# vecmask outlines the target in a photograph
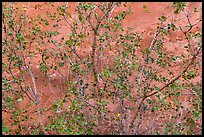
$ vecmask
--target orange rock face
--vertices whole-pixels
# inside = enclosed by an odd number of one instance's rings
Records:
[[[68,23],[73,23],[73,20],[79,18],[75,9],[78,3],[68,2],[69,3],[58,2],[54,2],[53,5],[33,2],[27,3],[17,3],[15,6],[22,10],[15,16],[19,16],[20,13],[24,13],[23,6],[29,6],[26,11],[27,20],[30,20],[30,24],[28,23],[23,26],[24,33],[32,31],[32,22],[35,27],[39,27],[42,32],[51,31],[58,31],[59,35],[54,36],[51,38],[45,38],[44,41],[52,40],[57,41],[61,44],[61,48],[55,44],[46,43],[42,44],[39,44],[42,35],[38,34],[35,35],[33,42],[28,41],[26,46],[30,47],[24,53],[28,55],[32,50],[36,56],[25,58],[25,63],[27,64],[31,63],[30,67],[34,75],[37,76],[36,81],[36,85],[40,99],[40,107],[48,109],[48,110],[42,113],[42,115],[45,126],[51,122],[49,116],[59,117],[61,113],[57,114],[53,112],[52,107],[54,101],[58,101],[66,96],[66,92],[71,89],[67,84],[67,79],[71,78],[75,80],[81,76],[76,74],[72,76],[69,69],[73,69],[69,62],[75,63],[80,61],[79,59],[68,61],[57,71],[51,70],[46,73],[50,76],[45,78],[45,74],[40,70],[40,64],[43,60],[40,51],[47,49],[46,53],[51,53],[51,52],[60,54],[60,51],[67,51],[69,55],[76,56],[74,53],[70,54],[70,47],[62,45],[65,43],[62,38],[66,38],[70,34],[72,29]],[[133,13],[127,15],[121,23],[125,31],[130,27],[133,28],[133,32],[137,32],[141,35],[140,50],[136,50],[135,53],[142,61],[142,52],[140,51],[149,47],[153,41],[157,32],[157,26],[162,22],[158,20],[158,18],[165,15],[167,18],[163,25],[165,27],[177,20],[175,25],[183,28],[183,31],[187,31],[187,27],[185,27],[189,22],[185,15],[189,12],[192,12],[190,19],[191,24],[197,24],[192,28],[191,32],[197,33],[201,33],[201,22],[197,23],[202,18],[201,11],[194,13],[192,9],[196,7],[200,7],[201,3],[197,2],[187,3],[186,12],[182,12],[177,15],[173,13],[174,9],[171,5],[173,3],[159,2],[138,2],[134,3],[127,3],[126,7],[113,8],[110,17],[114,17],[124,10],[127,11],[130,5]],[[169,107],[172,111],[164,111],[161,113],[142,110],[139,115],[143,118],[142,120],[136,119],[135,125],[139,124],[136,130],[137,134],[153,134],[157,131],[164,135],[164,126],[161,122],[167,122],[175,113],[172,109],[176,109],[176,105],[172,98],[181,100],[183,106],[188,108],[192,107],[187,103],[191,98],[191,94],[185,94],[190,92],[183,91],[180,97],[168,97],[167,100]],[[187,56],[190,54],[184,47],[188,42],[183,32],[179,28],[173,31],[171,30],[169,35],[164,36],[163,51],[169,55],[179,56],[183,54]],[[115,68],[115,65],[113,59],[118,55],[115,41],[110,41],[110,48],[104,48],[104,52],[97,51],[96,53],[98,57],[96,60],[96,66],[98,74],[104,71],[105,67]],[[83,60],[91,57],[93,41],[93,35],[91,35],[87,38],[84,38],[79,46],[75,50],[77,55]],[[37,105],[31,105],[32,101],[27,98],[29,97],[24,97],[22,101],[15,106],[21,109],[28,109],[27,114],[33,118],[36,123],[40,123],[39,115],[36,113]],[[62,19],[58,22],[47,18],[46,10],[52,14],[57,13],[57,7],[66,4],[68,7],[68,11],[72,18]],[[119,105],[120,101],[116,98],[116,102],[111,102],[108,97],[103,100],[110,101],[107,107],[110,111],[110,117],[115,115],[117,118],[118,113],[121,111]],[[110,134],[111,129],[116,127],[109,121],[105,121],[100,128],[102,134]],[[183,70],[182,62],[178,59],[173,66],[168,68],[177,75]],[[57,57],[48,58],[47,61],[48,66],[53,66],[61,62],[61,58],[56,56]],[[29,86],[34,87],[32,79],[28,71],[25,71],[24,78]],[[5,125],[9,126],[11,115],[10,113],[2,112]],[[85,74],[82,78],[86,83],[93,82],[93,74]],[[48,26],[34,20],[40,15],[43,18],[50,21]],[[198,67],[198,76],[190,82],[194,84],[201,81],[201,68]],[[138,72],[133,72],[132,76],[129,77],[129,81],[134,86],[135,77],[140,73]],[[128,117],[124,125],[129,125],[128,121],[131,121],[132,112],[128,110],[128,112],[125,112]],[[126,100],[123,102],[129,106],[135,106],[135,101],[131,100]],[[18,69],[12,71],[19,80],[21,77],[20,70]],[[93,106],[97,106],[97,103],[95,99],[89,98],[88,102]],[[70,101],[65,101],[68,103],[64,103],[64,108],[60,108],[62,112],[71,105]],[[133,97],[138,98],[138,93],[136,86],[131,94]],[[190,44],[195,45],[199,44],[200,39],[192,39]],[[169,77],[167,70],[161,70],[160,74],[165,77]],[[162,86],[164,83],[152,81],[152,85]],[[99,83],[100,87],[104,87],[105,85],[102,79],[99,79]],[[29,121],[24,123],[28,129],[33,129],[31,127]],[[125,32],[117,31],[109,35],[115,35],[122,34]],[[148,99],[160,101],[154,95]],[[87,28],[83,33],[92,33],[90,29]],[[7,73],[3,73],[3,77],[12,77]],[[83,70],[88,70],[87,66],[82,66]],[[202,60],[202,57],[198,56],[197,60]],[[3,62],[7,62],[7,58],[3,58]],[[198,120],[196,124],[201,124],[201,120]],[[186,111],[182,111],[181,114],[185,115]],[[97,21],[92,19],[94,25]],[[127,127],[124,127],[125,132],[127,132]],[[159,118],[165,115],[166,115],[166,118]],[[157,57],[156,53],[151,56]],[[102,14],[99,9],[99,16]],[[58,27],[52,27],[56,25],[58,23]],[[156,70],[158,66],[153,66]],[[23,132],[22,134],[32,134]],[[91,93],[88,89],[87,94]],[[191,58],[187,57],[185,58],[189,60]],[[18,94],[16,98],[17,100],[19,98]],[[53,135],[57,133],[49,133]],[[83,24],[82,25],[87,26],[87,24]],[[2,32],[4,38],[5,34]],[[194,51],[196,49],[194,45]],[[143,103],[147,104],[147,101]]]

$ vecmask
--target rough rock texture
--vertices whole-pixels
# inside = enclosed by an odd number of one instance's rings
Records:
[[[159,2],[149,3],[151,2],[139,2],[134,4],[132,8],[133,13],[127,16],[122,22],[123,28],[132,27],[137,32],[142,33],[141,49],[144,49],[150,45],[154,37],[156,28],[158,21],[158,17],[164,15],[182,19],[177,23],[182,26],[186,25],[187,21],[182,14],[177,17],[177,16],[173,14],[173,8],[171,7],[171,3]],[[57,100],[65,95],[65,88],[66,82],[61,75],[66,76],[68,75],[69,66],[61,70],[61,74],[58,72],[49,72],[50,76],[49,78],[45,78],[43,73],[39,71],[39,63],[41,60],[41,56],[36,54],[36,58],[32,58],[32,69],[34,74],[39,76],[36,82],[37,88],[41,93],[41,107],[50,108],[52,104],[50,103],[54,100]],[[136,134],[152,134],[156,131],[159,132],[163,132],[164,128],[163,122],[170,117],[171,113],[165,113],[166,117],[163,119],[159,118],[160,115],[159,112],[153,113],[149,112],[141,111],[141,115],[143,116],[143,121],[137,121],[141,123],[136,130]],[[185,52],[182,45],[186,44],[187,42],[184,35],[180,30],[176,30],[169,35],[165,37],[165,43],[164,47],[167,53],[170,54],[179,55]],[[45,16],[45,11],[51,9],[50,11],[53,13],[55,12],[52,7],[45,7],[48,5],[43,5],[43,10],[35,10],[33,5],[38,3],[31,3],[27,11],[27,16],[31,19],[37,17],[38,15]],[[23,98],[25,99],[17,105],[22,109],[29,108],[29,113],[33,116],[35,121],[38,122],[38,116],[34,113],[35,107],[30,106],[31,101],[27,98]],[[86,41],[85,40],[85,44],[78,48],[76,52],[83,58],[91,52],[91,39]],[[55,40],[60,40],[62,36],[65,36],[69,33],[70,29],[65,21],[60,22],[61,27],[57,30],[61,33],[61,36],[55,36]],[[119,110],[118,106],[110,103],[108,106],[113,115],[116,115]],[[182,100],[184,106],[188,108],[189,95],[183,95],[178,99]],[[45,122],[45,126],[49,122],[48,115],[56,115],[50,110],[43,114],[43,118]],[[201,16],[201,12],[196,12],[191,18],[193,25],[195,20]],[[74,6],[76,6],[76,3],[69,3],[70,9],[70,13],[77,16],[74,10]],[[201,32],[201,22],[195,26],[192,31],[195,32]],[[187,9],[191,9],[191,8],[196,6],[200,6],[200,3],[187,3],[188,6]],[[25,78],[32,86],[32,80],[29,74],[25,72]],[[113,16],[122,11],[123,9],[123,8],[114,9],[112,13]],[[1,112],[3,115],[3,119],[9,119],[9,114]],[[150,13],[145,12],[142,5],[146,5],[148,10],[150,10]],[[115,128],[110,126],[110,130],[106,129],[106,130],[102,128],[103,134],[107,134],[107,131],[111,130],[111,128]],[[179,72],[183,69],[181,67],[177,67],[175,71]],[[18,6],[21,8],[23,4],[28,4],[26,3],[18,3]],[[98,66],[98,71],[101,71],[100,60]],[[44,30],[51,29],[53,28],[45,27],[41,29]],[[108,51],[110,55],[114,55],[114,51]],[[18,71],[14,73],[17,77],[20,76]],[[201,77],[198,77],[194,82],[201,80]],[[55,5],[59,5],[63,3],[56,2]],[[5,125],[7,125],[9,121],[5,121]],[[106,60],[102,60],[102,62],[109,62]],[[48,50],[52,48],[48,45]],[[94,105],[94,101],[89,102]],[[38,43],[33,43],[32,47],[33,46]],[[198,41],[193,41],[194,44]],[[52,62],[54,59],[49,60]],[[125,103],[131,103],[130,101]],[[127,114],[131,115],[131,112]],[[171,102],[171,99],[168,100]],[[31,60],[27,60],[28,62]],[[69,104],[66,105],[69,106]]]

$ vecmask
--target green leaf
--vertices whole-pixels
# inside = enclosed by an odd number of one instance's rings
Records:
[[[25,40],[24,39],[23,43],[26,44],[29,42]]]
[[[157,92],[160,91],[160,90],[156,85],[154,88]]]
[[[159,20],[164,21],[166,21],[167,18],[165,16],[161,16],[160,18],[159,16]]]
[[[145,5],[143,5],[143,8],[146,9],[148,7]]]
[[[46,20],[43,20],[44,23],[47,27],[49,24],[50,23]]]
[[[127,47],[128,45],[128,43],[124,43],[124,46]]]
[[[178,14],[181,9],[183,11],[186,7],[186,2],[173,2],[172,7],[173,7],[177,8],[174,10],[174,14]]]
[[[88,123],[86,122],[81,123],[84,125],[88,125]]]
[[[171,23],[171,27],[173,31],[174,31],[176,27],[175,24]]]
[[[59,67],[63,67],[64,66],[64,62],[59,62],[58,65],[59,63]]]
[[[194,12],[199,12],[199,8],[195,7],[194,10]]]
[[[3,119],[2,121],[2,132],[9,132],[9,130],[4,124]]]
[[[179,10],[180,9],[176,9],[174,12],[174,14],[178,14]]]
[[[53,69],[56,70],[57,70],[57,66],[53,66]]]
[[[177,80],[174,82],[178,84],[180,81],[181,80]]]
[[[17,33],[16,36],[18,39],[22,39],[22,37],[23,37],[21,33]]]
[[[149,9],[148,10],[146,5],[143,5],[143,10],[144,8],[145,12],[150,13],[151,11]]]
[[[155,109],[157,110],[162,107],[160,106],[155,106]]]
[[[69,45],[72,45],[74,41],[73,39],[69,39],[71,40],[66,40],[65,43]]]
[[[167,27],[169,30],[171,27],[171,25],[169,23]]]
[[[57,103],[56,105],[55,103],[52,107],[53,111],[56,112],[58,107]]]
[[[46,65],[42,65],[41,63],[40,68],[40,70],[44,72],[48,70],[46,69],[48,69]]]
[[[73,87],[72,90],[74,92],[77,90],[76,87]]]
[[[97,102],[98,105],[103,105],[103,103],[101,102]]]
[[[75,85],[79,82],[77,81],[76,81],[71,84],[74,85]]]
[[[9,32],[8,35],[11,36],[13,35],[13,32]]]
[[[121,85],[120,88],[122,90],[126,90],[127,89],[125,85]]]
[[[80,22],[82,22],[82,15],[80,13],[79,16],[78,15]]]
[[[166,82],[166,78],[164,77],[162,77],[161,80],[162,82]]]
[[[120,80],[119,79],[115,81],[114,80],[114,84],[116,87],[120,87],[121,83],[120,85]]]
[[[2,132],[9,132],[9,129],[7,127],[3,126],[2,128]]]
[[[187,76],[188,79],[192,79],[192,78],[196,77],[196,72],[191,70],[191,72],[190,70]]]
[[[24,99],[20,98],[16,100],[18,101],[19,102],[20,102]]]
[[[178,92],[177,91],[176,96],[180,96],[180,92]]]
[[[142,110],[149,110],[146,106],[142,106]]]

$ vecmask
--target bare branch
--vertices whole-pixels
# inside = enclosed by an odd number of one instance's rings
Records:
[[[33,84],[34,88],[34,94],[37,100],[38,98],[38,92],[36,84],[35,78],[31,69],[32,68],[27,67],[26,69],[27,69],[32,79]]]

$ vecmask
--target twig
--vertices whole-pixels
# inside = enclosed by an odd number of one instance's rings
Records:
[[[98,23],[95,29],[98,30],[99,26],[100,28],[101,23],[105,16],[106,17],[112,10],[112,8],[114,4],[114,2],[111,2],[110,6],[108,7],[108,11],[102,16],[98,22]]]
[[[139,111],[140,110],[145,99],[156,94],[160,92],[171,84],[182,76],[188,69],[193,62],[196,57],[199,53],[202,48],[202,47],[201,45],[197,52],[198,53],[194,54],[189,63],[183,71],[178,76],[174,78],[169,82],[165,85],[159,89],[159,90],[144,96],[139,104],[138,108],[136,109],[133,115],[133,118],[131,122],[130,123],[129,129],[128,132],[130,134],[134,124],[136,118]]]
[[[179,26],[180,30],[181,30],[185,36],[185,37],[188,42],[189,47],[192,51],[192,46],[188,37],[187,34],[192,28],[200,22],[203,20],[201,18],[199,21],[192,25],[189,18],[189,15],[186,15],[187,21],[188,19],[189,29],[187,31],[183,31],[184,30],[180,27],[182,26]]]
[[[19,33],[21,31],[24,21],[26,17],[26,13],[27,9],[30,5],[30,1],[28,5],[26,8],[26,10],[24,10],[24,15],[22,19],[20,27],[18,31],[16,32]]]
[[[90,17],[92,12],[91,10],[88,16],[87,15],[88,21],[91,27],[94,32],[95,34],[96,32],[95,33],[96,29],[95,28],[90,20]]]
[[[67,46],[71,49],[72,53],[73,51],[75,55],[82,61],[83,61],[81,57],[78,55],[74,49],[72,49],[70,45]],[[74,47],[76,43],[77,42],[75,42]]]
[[[160,33],[160,31],[157,31],[157,32],[154,37],[152,41],[151,42],[150,46],[149,47],[150,53],[154,48],[155,44],[157,41],[157,39],[156,39]]]
[[[35,98],[34,100],[24,89],[21,84],[21,82],[17,81],[17,83],[20,87],[20,88],[28,97],[28,98],[34,102],[35,102]],[[11,67],[11,60],[9,63],[9,71],[13,79],[16,80],[16,79],[11,70],[12,70]]]
[[[194,55],[187,66],[186,67],[180,74],[181,75],[179,75],[173,79],[168,83],[161,88],[159,89],[161,90],[152,93],[148,95],[147,95],[144,97],[142,98],[146,98],[158,93],[159,92],[163,90],[163,89],[167,87],[182,76],[187,70],[193,62],[196,57],[199,53],[202,48],[202,47],[201,45],[196,54],[194,54]]]

